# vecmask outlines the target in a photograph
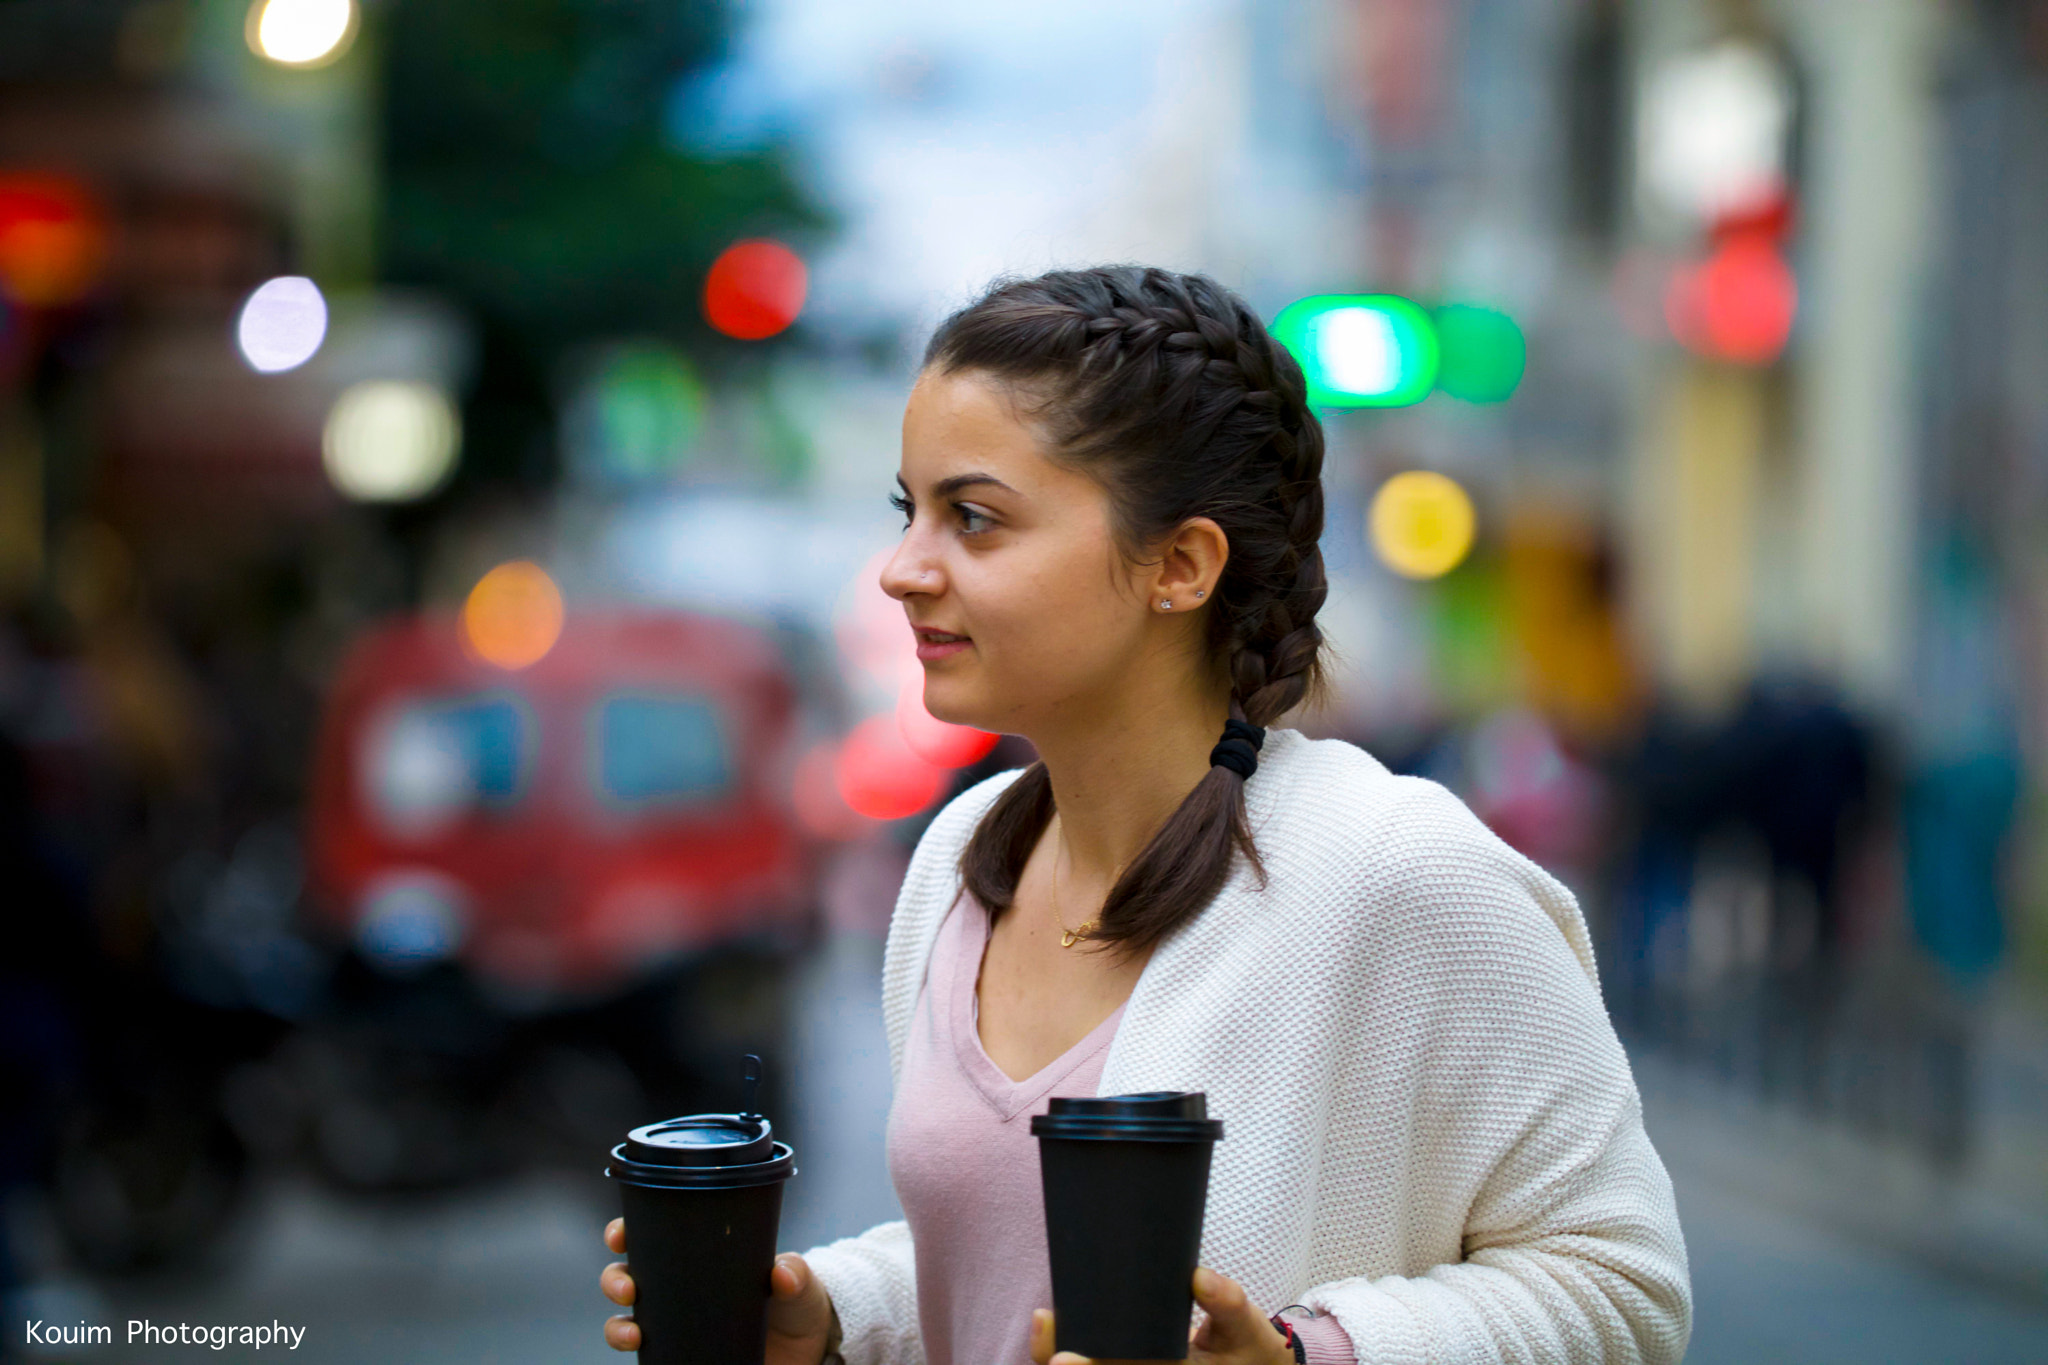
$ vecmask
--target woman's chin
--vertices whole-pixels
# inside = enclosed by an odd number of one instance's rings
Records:
[[[946,695],[947,689],[932,686],[932,681],[928,678],[924,694],[925,709],[934,719],[950,724],[968,726],[979,729],[990,728],[982,723],[986,708],[978,707],[965,699]]]

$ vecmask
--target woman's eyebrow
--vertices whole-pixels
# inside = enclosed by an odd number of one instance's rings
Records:
[[[986,484],[1012,492],[1016,491],[993,475],[981,472],[971,472],[952,476],[941,480],[933,486],[933,497],[944,497],[967,487]],[[900,475],[895,478],[899,486],[907,496],[910,491]]]

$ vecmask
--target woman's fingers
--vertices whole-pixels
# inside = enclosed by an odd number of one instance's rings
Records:
[[[1093,1362],[1072,1352],[1055,1352],[1055,1312],[1049,1309],[1034,1309],[1030,1337],[1030,1352],[1035,1365],[1120,1365],[1120,1362]]]
[[[614,1262],[606,1267],[600,1276],[600,1288],[607,1298],[620,1305],[630,1305],[634,1301],[635,1287],[625,1262]],[[623,1352],[638,1351],[641,1331],[629,1315],[614,1315],[606,1320],[604,1331],[607,1346]],[[625,1231],[623,1218],[614,1218],[607,1224],[603,1235],[606,1246],[615,1253],[625,1253]]]
[[[1206,1316],[1191,1344],[1191,1354],[1234,1361],[1287,1361],[1292,1354],[1285,1337],[1259,1308],[1251,1303],[1241,1284],[1206,1267],[1197,1267],[1192,1279],[1193,1297]]]
[[[815,1360],[834,1320],[830,1295],[800,1254],[786,1251],[776,1256],[770,1279],[771,1296],[767,1305],[767,1323],[772,1343],[778,1336],[794,1344],[796,1359]],[[770,1361],[785,1359],[778,1351],[771,1350]]]
[[[618,1351],[637,1351],[640,1345],[640,1331],[632,1318],[625,1315],[614,1315],[608,1319],[605,1325],[605,1339],[608,1346]]]

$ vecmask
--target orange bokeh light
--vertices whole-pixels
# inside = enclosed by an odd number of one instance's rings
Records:
[[[510,671],[527,667],[544,657],[559,639],[564,623],[564,605],[559,589],[543,569],[532,561],[514,561],[499,565],[483,576],[469,594],[462,613],[462,639],[477,658]]]
[[[946,771],[927,762],[908,746],[894,714],[870,715],[848,735],[834,762],[836,784],[843,801],[856,812],[880,820],[900,819],[918,813],[938,798],[946,786]]]
[[[702,298],[706,318],[717,331],[737,339],[758,341],[787,329],[800,313],[807,293],[808,273],[803,261],[787,247],[768,239],[750,239],[735,243],[717,257],[707,274]]]
[[[933,766],[951,769],[965,767],[977,761],[991,751],[999,739],[998,735],[966,726],[942,721],[931,715],[923,702],[923,678],[908,679],[900,692],[896,715],[904,740],[913,752]]]

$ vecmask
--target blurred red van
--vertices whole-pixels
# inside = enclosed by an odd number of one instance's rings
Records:
[[[308,853],[313,912],[374,966],[396,975],[452,961],[498,998],[532,1007],[587,1003],[628,989],[661,967],[740,940],[799,945],[813,931],[812,856],[788,800],[799,705],[797,682],[770,636],[737,621],[667,609],[571,610],[555,645],[533,665],[511,672],[471,657],[454,614],[414,615],[371,630],[341,664],[321,722],[311,781]]]

